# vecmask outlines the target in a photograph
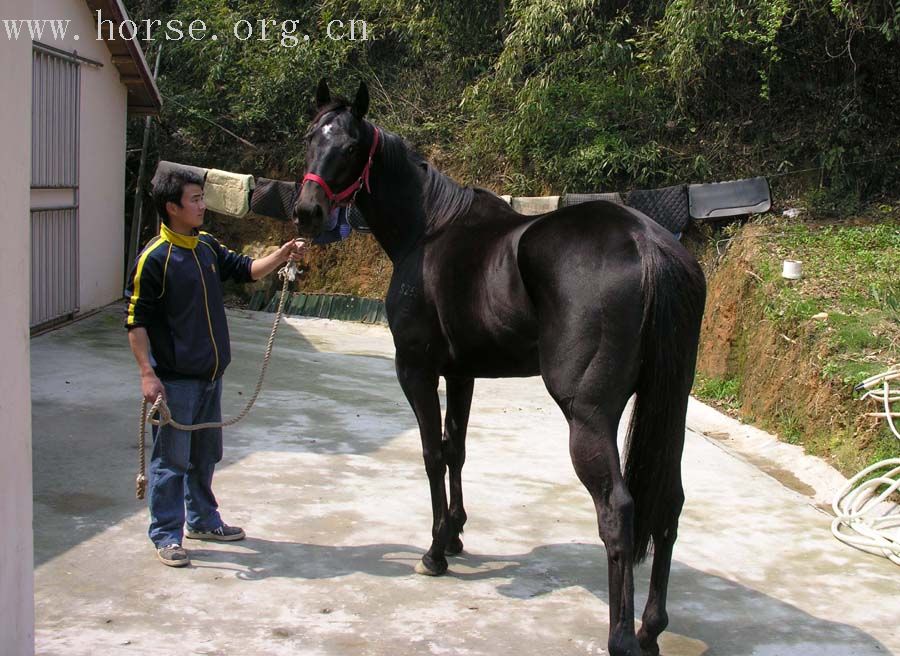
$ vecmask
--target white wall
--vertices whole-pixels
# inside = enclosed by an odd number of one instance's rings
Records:
[[[31,423],[29,351],[29,220],[31,81],[31,45],[29,40],[8,41],[4,32],[0,44],[0,86],[4,96],[0,104],[0,224],[4,233],[0,243],[0,404],[0,651],[5,656],[33,655],[34,642]],[[29,18],[30,3],[14,3],[10,0],[0,0],[0,17]]]
[[[0,155],[0,222],[4,234],[0,242],[0,416],[0,653],[4,656],[31,656],[34,652],[34,617],[31,424],[29,341],[30,284],[30,206],[47,199],[30,193],[31,103],[31,43],[28,37],[12,42],[3,31],[0,35]],[[80,229],[80,306],[83,311],[107,304],[121,296],[123,234],[125,135],[127,93],[104,42],[97,41],[93,17],[84,0],[0,0],[0,19],[71,19],[66,41],[43,39],[46,43],[102,62],[103,68],[81,66]]]
[[[80,253],[79,304],[81,312],[103,306],[121,297],[123,292],[125,170],[127,89],[121,82],[106,44],[96,40],[97,30],[92,14],[84,0],[34,0],[34,17],[39,18],[63,18],[71,20],[65,40],[55,41],[45,38],[43,42],[70,52],[76,49],[80,55],[102,63],[103,68],[81,65],[80,148],[79,173],[80,177],[79,244]],[[74,40],[76,34],[81,38]]]

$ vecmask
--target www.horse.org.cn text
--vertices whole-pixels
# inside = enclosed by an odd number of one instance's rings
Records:
[[[346,20],[336,19],[310,30],[309,25],[295,19],[279,20],[272,18],[262,18],[254,20],[240,19],[230,25],[230,29],[213,29],[202,19],[185,20],[175,19],[164,21],[157,19],[146,19],[141,21],[125,20],[119,22],[103,17],[102,11],[96,10],[96,33],[92,35],[96,40],[135,39],[148,42],[189,40],[196,41],[270,41],[283,47],[295,48],[316,38],[325,38],[335,41],[367,41],[373,39],[371,27],[366,21],[359,19]],[[72,33],[69,19],[1,19],[7,40],[29,38],[34,41],[54,41],[79,40],[82,35]]]

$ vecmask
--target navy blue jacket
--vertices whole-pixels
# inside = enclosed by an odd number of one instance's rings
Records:
[[[128,301],[125,324],[127,328],[144,327],[148,332],[151,349],[151,362],[158,377],[162,379],[195,378],[214,380],[222,375],[230,361],[230,342],[223,301],[221,282],[228,279],[244,282],[252,280],[251,271],[252,259],[229,250],[208,233],[200,232],[198,236],[187,236],[176,233],[163,224],[159,235],[148,244],[137,258],[125,294]]]

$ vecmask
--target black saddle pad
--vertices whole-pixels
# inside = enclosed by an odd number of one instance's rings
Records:
[[[265,178],[258,178],[250,200],[250,210],[256,214],[284,221],[290,220],[295,199],[300,187],[296,182],[277,181]]]
[[[707,184],[691,184],[688,189],[691,217],[698,220],[714,220],[718,218],[765,212],[771,208],[771,194],[768,182],[764,176],[754,178]]]
[[[671,187],[649,190],[634,190],[629,193],[624,201],[626,205],[642,212],[675,234],[682,232],[688,224],[690,218],[688,197],[685,185],[677,185]]]

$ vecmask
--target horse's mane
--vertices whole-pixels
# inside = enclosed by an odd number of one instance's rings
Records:
[[[389,170],[400,171],[410,166],[423,172],[419,181],[426,222],[430,226],[440,226],[455,219],[469,210],[474,197],[474,190],[470,187],[460,185],[448,176],[442,173],[397,135],[380,127],[382,138],[382,153],[384,164]]]

